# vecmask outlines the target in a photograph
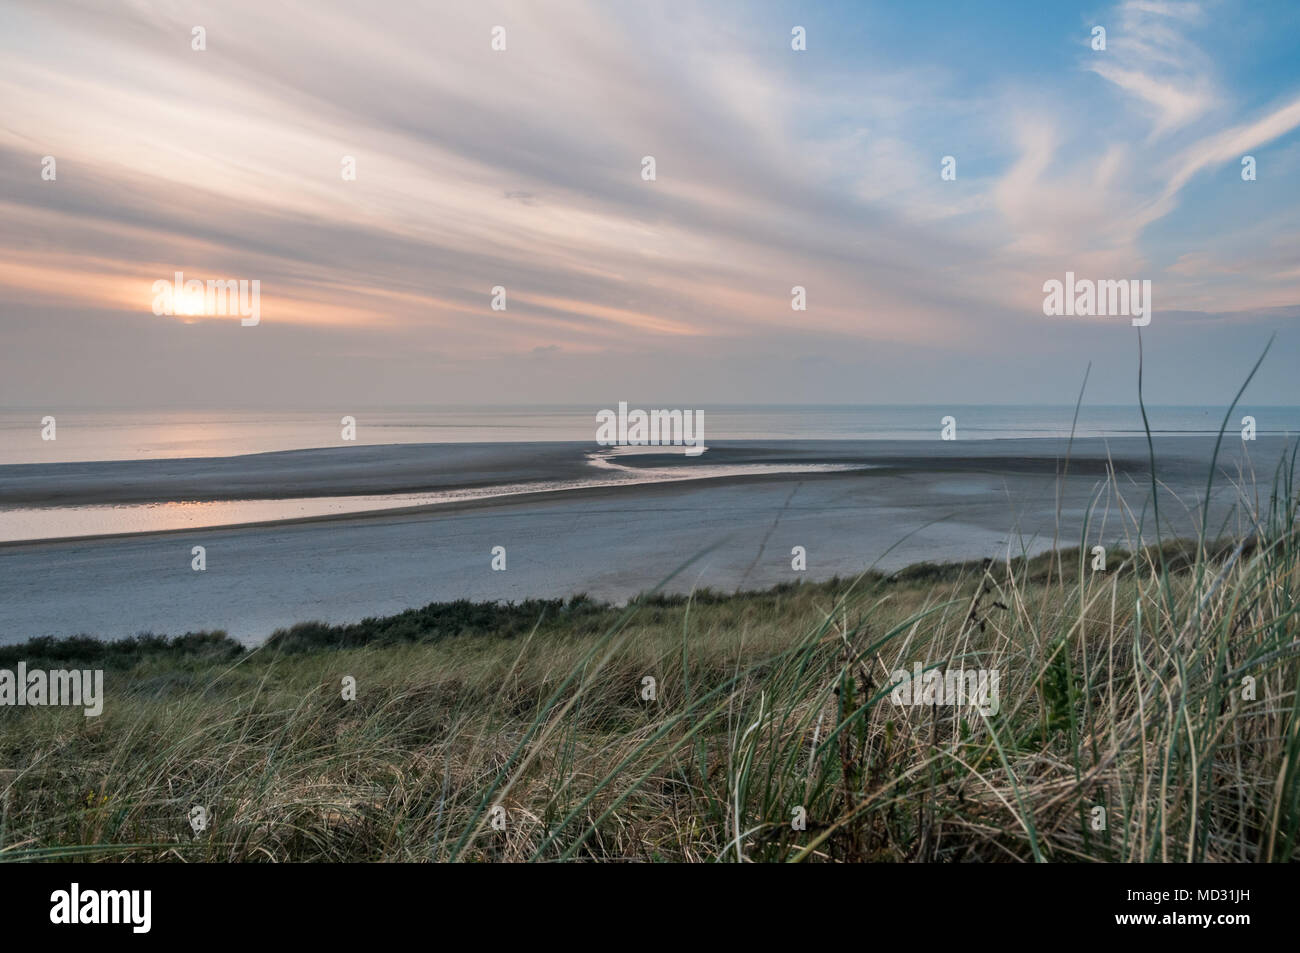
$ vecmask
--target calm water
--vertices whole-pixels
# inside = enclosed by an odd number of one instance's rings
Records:
[[[342,445],[340,420],[345,414],[357,418],[356,444],[595,440],[595,413],[604,407],[585,405],[541,407],[435,407],[324,411],[119,411],[56,409],[0,413],[0,464],[226,456]],[[705,411],[705,440],[746,439],[936,439],[944,415],[956,417],[959,439],[982,439],[1068,436],[1075,408],[1071,406],[972,405],[968,406],[735,406],[706,404],[688,408]],[[1153,432],[1168,434],[1217,433],[1225,407],[1148,407]],[[1136,406],[1083,406],[1076,432],[1083,437],[1142,433],[1142,419]],[[1242,406],[1234,413],[1230,428],[1236,431],[1244,414],[1255,416],[1259,433],[1300,433],[1300,407]],[[43,416],[56,417],[56,440],[41,439]],[[668,406],[643,402],[630,404],[647,410]]]
[[[744,475],[818,473],[867,469],[863,467],[831,464],[735,465],[698,465],[686,470],[680,468],[624,467],[607,456],[590,455],[593,475],[590,479],[545,481],[419,493],[209,501],[177,501],[131,504],[20,507],[0,507],[0,543],[218,527],[283,520],[323,517],[506,497],[519,494],[693,480]]]

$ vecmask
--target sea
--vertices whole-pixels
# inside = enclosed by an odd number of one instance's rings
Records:
[[[588,406],[439,406],[320,410],[242,409],[193,411],[53,408],[0,412],[0,465],[40,463],[222,457],[343,445],[343,418],[355,419],[355,444],[467,443],[537,441],[595,441],[597,412],[618,406]],[[647,403],[630,403],[630,408],[703,410],[706,441],[836,440],[849,439],[937,440],[947,417],[954,418],[957,439],[1019,439],[1045,437],[1134,435],[1146,430],[1137,405],[1082,405],[1077,414],[1074,405],[704,405],[682,409]],[[1221,406],[1148,406],[1145,415],[1153,435],[1205,435],[1219,432],[1228,408]],[[1253,416],[1258,434],[1300,434],[1300,406],[1237,406],[1227,423],[1229,432],[1240,432],[1243,417]],[[55,440],[43,439],[52,416]]]

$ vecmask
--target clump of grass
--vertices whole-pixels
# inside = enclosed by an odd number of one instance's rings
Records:
[[[30,668],[67,668],[72,667],[114,669],[129,669],[152,659],[191,660],[219,662],[236,658],[245,648],[222,632],[193,632],[171,638],[147,633],[119,640],[107,641],[86,635],[69,638],[36,637],[25,642],[0,647],[0,668],[12,668],[21,660]]]
[[[601,618],[609,608],[579,595],[569,599],[545,600],[531,599],[518,603],[473,602],[466,600],[433,604],[386,617],[371,617],[354,624],[332,625],[320,622],[307,622],[273,632],[268,641],[268,648],[289,653],[328,648],[336,649],[418,642],[427,643],[455,636],[488,633],[504,638],[512,638],[528,633],[543,619],[550,627],[583,627]]]

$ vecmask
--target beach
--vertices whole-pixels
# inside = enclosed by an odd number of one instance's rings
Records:
[[[206,503],[384,499],[390,508],[155,532],[115,533],[125,516],[77,538],[0,543],[0,643],[82,634],[105,638],[221,629],[249,645],[305,619],[347,623],[444,600],[504,601],[583,594],[617,603],[662,585],[667,591],[759,589],[789,581],[851,577],[869,568],[890,570],[918,562],[994,559],[1078,544],[1087,518],[1087,545],[1127,546],[1156,540],[1146,437],[1107,438],[979,440],[806,440],[714,441],[700,458],[649,446],[607,455],[585,442],[430,444],[339,447],[215,458],[52,463],[0,466],[0,505],[6,513],[50,514],[190,512]],[[1214,437],[1154,437],[1164,535],[1196,535]],[[1231,431],[1221,447],[1210,526],[1228,533],[1242,528],[1238,485],[1254,486],[1266,501],[1270,479],[1287,440],[1269,435],[1247,444]],[[806,552],[806,571],[792,568],[795,546]],[[494,546],[505,548],[505,570],[493,568]],[[203,546],[205,569],[192,569],[195,546]],[[406,506],[407,495],[440,501]]]

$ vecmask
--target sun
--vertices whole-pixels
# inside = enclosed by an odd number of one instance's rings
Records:
[[[173,304],[173,311],[175,315],[192,317],[206,315],[206,296],[203,291],[187,290],[182,290],[175,297]]]

